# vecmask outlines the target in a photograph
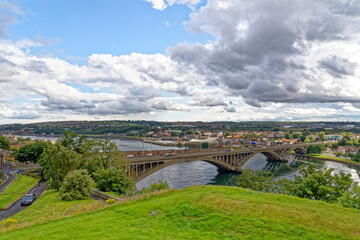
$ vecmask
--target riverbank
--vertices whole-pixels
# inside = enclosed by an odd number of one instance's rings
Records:
[[[347,159],[336,157],[334,157],[326,155],[312,155],[308,154],[302,155],[294,154],[297,156],[304,156],[310,158],[316,159],[323,160],[331,161],[346,164],[351,166],[355,166],[360,167],[360,162],[358,162]]]

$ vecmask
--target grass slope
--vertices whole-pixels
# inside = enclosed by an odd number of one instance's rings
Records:
[[[331,156],[327,155],[317,155],[316,155],[307,154],[303,156],[306,156],[318,159],[327,160],[335,160],[337,162],[351,163],[355,165],[360,165],[360,162],[354,161],[353,160],[344,158]]]
[[[197,186],[178,191],[176,190],[129,202],[90,212],[50,221],[40,223],[0,235],[0,239],[360,239],[360,212],[353,209],[347,209],[336,205],[288,196],[261,193],[234,187],[204,186]],[[19,220],[25,213],[12,218]],[[152,215],[153,210],[156,214]]]
[[[38,179],[37,179],[23,175],[18,175],[18,179],[11,184],[0,196],[0,208],[3,208],[15,200],[20,197],[28,190],[37,183]]]

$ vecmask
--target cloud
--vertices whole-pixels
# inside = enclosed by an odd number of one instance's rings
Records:
[[[358,66],[354,63],[360,60],[360,48],[358,41],[360,20],[358,17],[360,13],[359,5],[353,1],[340,1],[284,0],[280,1],[264,0],[247,1],[213,0],[190,15],[190,19],[187,24],[189,30],[195,32],[205,32],[213,35],[216,39],[205,44],[195,43],[182,43],[168,50],[172,59],[183,65],[190,66],[205,78],[207,86],[217,86],[227,92],[229,96],[241,96],[249,105],[261,107],[263,102],[282,102],[286,103],[321,102],[360,102],[360,98],[354,89],[360,90]]]
[[[360,87],[360,46],[358,42],[360,35],[360,8],[357,1],[333,0],[259,0],[249,1],[211,0],[199,9],[193,9],[186,24],[189,31],[210,34],[215,38],[205,43],[194,43],[182,42],[168,49],[166,54],[152,54],[132,53],[127,55],[93,54],[86,58],[83,65],[72,64],[68,61],[50,56],[37,56],[32,50],[50,42],[39,38],[35,41],[24,39],[18,41],[0,40],[0,116],[5,119],[79,118],[105,118],[110,115],[135,118],[154,116],[159,119],[181,118],[185,120],[267,120],[356,119],[360,114],[360,98],[358,94]],[[185,4],[191,7],[196,6],[200,1],[164,0],[160,1],[146,0],[160,11],[175,4]],[[0,17],[5,16],[2,11],[14,18],[23,14],[21,10],[0,4]],[[0,33],[7,30],[8,24],[0,21]],[[22,104],[15,104],[21,98]]]
[[[4,38],[8,36],[8,29],[9,25],[18,23],[17,22],[17,16],[21,16],[25,17],[24,12],[15,4],[11,3],[7,1],[0,1],[0,38]]]
[[[201,96],[196,98],[189,102],[190,105],[195,106],[204,106],[208,107],[223,106],[227,106],[223,99],[212,97],[214,96],[208,96],[204,95],[206,96]]]
[[[328,57],[324,59],[319,62],[319,66],[324,69],[335,78],[341,78],[345,76],[346,75],[353,75],[356,67],[356,63],[351,62],[347,59],[336,56],[331,56],[333,57]]]
[[[154,9],[161,10],[161,11],[167,8],[168,7],[172,6],[175,4],[182,5],[186,5],[191,8],[192,8],[196,5],[202,1],[200,0],[146,0],[147,2],[152,3],[152,6]]]

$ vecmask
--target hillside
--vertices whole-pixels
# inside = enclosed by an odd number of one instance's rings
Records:
[[[204,186],[197,186],[180,190],[175,190],[130,202],[123,203],[99,210],[63,218],[38,223],[23,229],[16,230],[0,235],[0,239],[360,239],[360,212],[356,210],[343,208],[339,206],[318,201],[314,201],[288,196],[261,193],[234,187]],[[14,215],[14,220],[22,215]],[[30,207],[26,214],[31,214]],[[39,209],[39,205],[33,208]]]

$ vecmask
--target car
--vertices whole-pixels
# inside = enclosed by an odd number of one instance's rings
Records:
[[[177,154],[175,153],[171,153],[171,156],[177,156]]]
[[[147,154],[147,156],[154,156],[152,155],[154,154],[151,153]]]
[[[31,194],[26,194],[22,200],[21,201],[21,206],[25,206],[30,205],[36,200],[36,197],[34,193],[29,193]]]
[[[173,155],[170,153],[165,153],[165,157],[169,157]]]
[[[230,149],[226,149],[225,151],[230,151]]]
[[[128,158],[136,157],[134,155],[130,154],[131,155],[127,155],[127,159]]]

